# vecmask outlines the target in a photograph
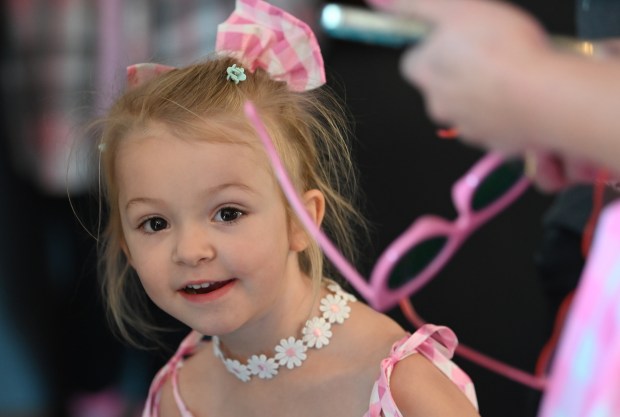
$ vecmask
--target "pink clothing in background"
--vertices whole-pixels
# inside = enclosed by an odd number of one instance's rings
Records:
[[[557,355],[552,368],[549,384],[543,400],[540,417],[620,417],[620,201],[605,208],[598,226],[593,245],[564,329]]]

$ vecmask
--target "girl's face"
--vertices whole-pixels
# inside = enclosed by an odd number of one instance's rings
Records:
[[[307,284],[299,268],[297,254],[307,246],[306,236],[299,227],[290,223],[276,182],[267,169],[265,156],[248,144],[211,142],[207,140],[184,140],[174,136],[162,125],[154,125],[145,133],[127,138],[119,149],[116,168],[119,190],[119,207],[124,237],[123,247],[132,266],[136,271],[148,295],[163,310],[202,334],[223,335],[279,316],[297,302]]]

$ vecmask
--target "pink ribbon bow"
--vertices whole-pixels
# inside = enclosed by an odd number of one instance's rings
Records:
[[[286,82],[292,91],[307,91],[323,85],[325,81],[324,64],[318,43],[314,34],[308,25],[288,13],[261,0],[237,0],[235,10],[227,20],[218,26],[216,48],[217,52],[227,52],[239,60],[252,73],[259,67],[268,72],[273,79]]]
[[[174,67],[153,63],[140,63],[132,65],[127,68],[127,88],[130,89],[134,88],[152,79],[161,74],[169,71],[175,69]]]
[[[308,25],[284,11],[261,0],[237,0],[236,8],[226,21],[219,25],[215,51],[229,54],[240,61],[249,72],[253,72],[258,68],[265,70],[274,80],[286,82],[290,90],[299,92],[314,89],[324,84],[326,80],[323,60],[316,37]],[[130,66],[127,70],[128,88],[133,88],[157,76],[175,68],[147,62]]]

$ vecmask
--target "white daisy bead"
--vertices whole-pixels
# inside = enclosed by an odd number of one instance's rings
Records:
[[[331,324],[321,317],[315,317],[310,320],[308,320],[303,330],[303,340],[308,347],[314,347],[319,349],[328,344],[332,335],[331,328]]]
[[[275,347],[276,352],[275,359],[279,362],[280,366],[285,366],[289,369],[300,366],[307,356],[305,352],[307,349],[302,340],[296,339],[292,336],[287,339],[282,339],[279,345]]]
[[[248,361],[247,367],[252,374],[257,376],[262,379],[270,379],[278,373],[277,369],[279,365],[276,363],[274,358],[268,358],[263,354],[259,355],[253,355]]]
[[[339,295],[330,294],[321,300],[320,311],[324,312],[323,313],[323,317],[331,323],[336,323],[342,324],[345,319],[349,318],[351,308],[347,305],[347,301]]]

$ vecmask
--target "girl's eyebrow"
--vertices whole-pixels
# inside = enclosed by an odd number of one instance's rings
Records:
[[[162,200],[158,199],[143,197],[136,197],[138,198],[133,198],[127,202],[125,206],[125,210],[128,210],[131,206],[139,204],[156,204],[162,202],[160,201]]]
[[[244,192],[251,194],[257,194],[256,190],[250,187],[246,184],[238,182],[228,182],[230,183],[219,184],[213,187],[209,187],[202,192],[200,194],[206,197],[228,189],[234,188],[239,189]],[[138,204],[163,204],[163,199],[144,197],[137,197],[131,199],[127,202],[125,206],[125,210],[127,210],[132,206]]]
[[[241,182],[229,182],[226,183],[207,188],[206,194],[210,194],[218,192],[228,188],[239,188],[245,191],[252,193],[256,193],[256,191],[246,184]]]

